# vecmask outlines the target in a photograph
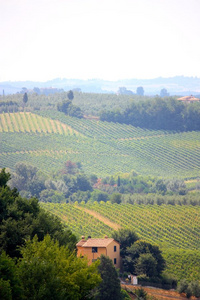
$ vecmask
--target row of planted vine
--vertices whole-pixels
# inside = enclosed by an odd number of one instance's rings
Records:
[[[166,270],[165,272],[179,280],[183,279],[187,279],[189,281],[199,280],[200,274],[200,250],[170,249],[163,249],[163,255],[167,263],[166,266]]]
[[[0,114],[0,132],[23,132],[52,133],[64,135],[69,135],[77,134],[79,133],[74,130],[72,130],[70,126],[68,126],[57,120],[54,120],[47,118],[39,116],[39,115],[28,112],[18,112],[16,113],[6,113]]]
[[[100,176],[104,176],[113,174],[117,172],[129,172],[133,170],[140,174],[170,177],[197,177],[200,172],[200,156],[199,152],[200,140],[200,133],[196,132],[180,133],[173,133],[159,132],[139,129],[132,126],[102,122],[98,121],[84,120],[64,116],[60,113],[55,115],[53,120],[49,119],[49,113],[46,113],[47,116],[40,116],[30,113],[12,113],[4,115],[0,128],[6,129],[1,134],[2,145],[0,155],[2,155],[2,166],[6,166],[6,158],[3,157],[5,153],[11,156],[18,161],[17,151],[28,151],[32,162],[35,155],[44,161],[46,153],[51,152],[51,156],[53,160],[59,161],[58,166],[68,160],[72,160],[81,162],[86,173],[94,173]],[[123,138],[126,131],[129,138]],[[11,127],[11,120],[15,120],[16,124],[13,122]],[[46,162],[41,162],[41,167]],[[58,121],[56,117],[62,118]],[[50,128],[48,132],[44,129]],[[11,131],[16,129],[16,133]]]
[[[179,247],[185,249],[200,249],[200,234],[199,230],[200,224],[200,207],[188,206],[187,207],[179,206],[164,205],[160,206],[156,205],[140,205],[122,204],[120,205],[107,203],[101,203],[103,204],[93,203],[88,203],[83,206],[95,211],[96,211],[121,225],[133,228],[141,237],[163,245],[167,244],[170,247]]]
[[[126,155],[132,155],[138,159],[142,160],[142,164],[140,163],[140,168],[144,166],[142,173],[149,166],[150,168],[155,167],[159,169],[163,169],[163,173],[175,173],[177,174],[182,172],[182,170],[188,174],[192,168],[194,171],[196,177],[200,169],[200,156],[199,152],[200,142],[200,136],[199,132],[176,133],[172,132],[146,130],[128,125],[116,124],[91,120],[73,120],[75,119],[61,115],[62,121],[67,123],[77,130],[82,130],[85,135],[92,136],[100,141],[102,139],[114,149],[122,152]],[[56,117],[61,117],[58,114]]]
[[[79,204],[79,208],[70,204],[43,204],[45,208],[52,211],[56,214],[60,213],[62,210],[62,214],[68,216],[68,214],[76,216],[82,224],[86,221],[84,218],[81,222],[81,208],[85,216],[84,208],[94,211],[123,227],[131,228],[137,232],[140,237],[152,242],[157,243],[162,247],[166,247],[188,249],[200,249],[200,234],[199,230],[200,226],[200,207],[194,206],[178,206],[164,205],[160,206],[156,205],[150,205],[112,204],[109,202],[105,203],[103,202],[99,203],[95,202],[93,203]],[[67,225],[69,222],[72,227],[72,218],[70,222],[66,221]],[[91,228],[94,224],[93,222],[90,224]],[[79,232],[79,236],[83,233]],[[75,223],[77,220],[73,219]]]
[[[59,217],[67,226],[76,235],[79,240],[83,234],[86,238],[87,236],[98,237],[105,237],[103,236],[108,235],[110,236],[113,229],[108,226],[102,222],[98,220],[92,216],[88,214],[74,205],[68,204],[59,204],[59,205],[51,203],[41,203],[41,206],[53,214]]]
[[[166,262],[166,270],[165,272],[178,279],[186,278],[189,280],[197,280],[200,275],[200,207],[187,206],[153,205],[146,205],[114,204],[102,202],[86,203],[82,202],[81,204],[65,204],[41,203],[42,207],[60,218],[76,235],[79,240],[83,234],[87,238],[88,235],[95,237],[102,237],[106,234],[111,238],[113,229],[99,220],[99,215],[110,220],[111,222],[119,224],[122,228],[128,228],[133,230],[138,234],[140,238],[155,244],[158,244],[162,251]],[[98,213],[96,218],[85,211],[85,210]]]

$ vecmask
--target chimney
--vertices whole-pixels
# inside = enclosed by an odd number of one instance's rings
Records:
[[[82,240],[85,240],[85,236],[82,236]]]
[[[106,235],[105,238],[106,239],[109,237]]]
[[[91,239],[91,236],[88,236],[88,239]]]

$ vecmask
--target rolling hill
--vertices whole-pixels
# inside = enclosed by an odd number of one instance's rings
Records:
[[[80,119],[70,117],[56,111],[51,110],[49,111],[39,111],[38,114],[29,112],[6,113],[0,114],[0,139],[1,143],[0,154],[0,168],[7,167],[13,170],[15,163],[22,161],[36,166],[42,171],[48,174],[49,172],[60,170],[65,162],[69,160],[76,162],[81,162],[83,171],[87,174],[95,174],[99,177],[110,175],[120,172],[126,173],[133,171],[139,174],[144,175],[159,176],[171,178],[192,178],[200,176],[200,132],[187,132],[179,133],[175,132],[147,130],[127,125],[103,122],[98,120]]]
[[[103,237],[106,235],[111,236],[113,230],[120,228],[128,228],[134,230],[140,238],[159,246],[162,251],[167,263],[166,272],[179,280],[185,278],[189,280],[198,280],[200,276],[200,238],[199,234],[200,222],[200,207],[198,206],[148,205],[114,204],[102,202],[99,203],[95,202],[94,203],[68,204],[40,203],[42,207],[60,218],[76,235],[79,240],[82,236]]]

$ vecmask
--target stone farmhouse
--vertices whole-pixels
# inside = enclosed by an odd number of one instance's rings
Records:
[[[176,99],[185,103],[189,103],[200,102],[200,99],[199,98],[195,98],[195,97],[191,95],[192,96],[186,96]]]
[[[87,239],[87,241],[83,235],[82,238],[76,245],[77,249],[77,256],[86,256],[88,259],[88,263],[89,265],[94,261],[98,259],[102,254],[109,257],[112,261],[114,265],[116,268],[120,268],[120,244],[112,238],[108,238],[106,235],[105,238],[91,238],[90,235]]]

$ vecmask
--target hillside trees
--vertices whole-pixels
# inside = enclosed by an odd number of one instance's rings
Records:
[[[17,102],[11,101],[0,101],[0,113],[13,112],[17,112],[19,110],[19,106]]]
[[[20,252],[19,247],[24,245],[25,241],[28,237],[32,239],[37,234],[39,241],[43,240],[45,235],[49,233],[51,237],[57,239],[61,245],[68,244],[70,249],[74,249],[76,241],[76,237],[72,234],[70,230],[66,230],[57,217],[52,216],[40,208],[39,204],[37,199],[33,198],[29,200],[22,198],[19,194],[16,188],[12,189],[3,181],[2,185],[0,187],[0,251],[4,251],[12,257],[20,257]],[[5,171],[1,171],[1,177],[5,177]]]
[[[130,229],[119,229],[118,231],[114,231],[112,235],[113,238],[120,243],[120,254],[123,259],[126,256],[127,252],[127,248],[129,247],[139,239],[139,238],[135,232]]]
[[[103,121],[115,122],[129,124],[139,127],[157,130],[172,130],[185,131],[200,130],[200,103],[193,103],[186,105],[178,101],[171,97],[166,98],[156,97],[155,99],[146,101],[134,102],[135,101],[130,102],[123,112],[119,110],[107,111],[102,111],[100,114],[100,119]]]
[[[75,253],[70,252],[66,246],[59,246],[58,242],[51,239],[48,234],[41,243],[35,236],[32,241],[27,241],[25,246],[21,250],[22,257],[18,263],[20,277],[22,282],[23,290],[26,299],[56,299],[60,300],[69,299],[85,299],[93,288],[97,286],[101,280],[97,267],[98,263],[97,262],[88,267],[86,259],[82,258],[77,258]]]
[[[72,104],[72,101],[74,97],[73,91],[70,90],[67,94],[68,99],[58,103],[57,106],[57,110],[63,112],[67,115],[79,118],[82,118],[83,116],[83,114],[80,108],[81,107],[75,106],[77,105]]]
[[[178,292],[181,293],[185,293],[188,299],[189,298],[192,296],[196,296],[194,297],[199,298],[200,296],[200,285],[199,281],[194,281],[188,282],[186,279],[182,279],[179,283],[177,289]]]
[[[3,170],[0,174],[0,275],[0,295],[1,299],[15,300],[28,299],[58,299],[62,300],[67,299],[84,299],[89,295],[90,291],[98,285],[101,280],[97,267],[99,262],[97,262],[88,267],[87,259],[77,258],[74,250],[77,240],[70,230],[66,230],[59,220],[55,217],[43,211],[40,207],[37,200],[33,198],[29,200],[21,198],[16,189],[11,189],[6,183],[10,176]]]
[[[161,274],[165,267],[165,261],[158,247],[147,242],[146,241],[138,240],[129,247],[126,249],[127,253],[126,258],[125,256],[124,262],[127,271],[132,272],[130,273],[140,275],[144,274],[148,277],[157,277],[161,276]]]
[[[0,255],[0,299],[7,300],[11,300],[13,299],[20,300],[23,298],[22,293],[22,288],[20,278],[19,278],[17,265],[16,265],[14,260],[8,256],[4,251]]]
[[[37,168],[31,165],[20,162],[15,165],[15,173],[13,173],[9,182],[9,186],[12,188],[17,188],[22,196],[29,198],[36,197],[40,200],[46,202],[65,202],[66,198],[70,197],[74,193],[81,192],[92,191],[92,187],[89,178],[81,171],[81,167],[79,163],[75,163],[68,161],[64,164],[64,168],[56,174],[55,174],[48,178],[39,172]],[[3,178],[3,174],[2,172],[2,180],[7,180]]]
[[[133,95],[134,93],[130,90],[129,90],[125,87],[119,87],[118,92],[118,94],[123,95]]]
[[[158,247],[149,243],[145,241],[140,240],[135,232],[129,229],[119,229],[118,231],[114,231],[112,235],[113,238],[120,243],[120,254],[122,258],[123,268],[124,270],[133,274],[141,275],[145,275],[148,277],[157,277],[161,276],[161,274],[165,267],[165,261]]]
[[[39,174],[39,170],[35,167],[26,163],[18,162],[15,166],[15,173],[12,174],[12,178],[9,182],[9,186],[12,188],[16,188],[20,191],[27,191],[26,195],[30,198],[31,197],[36,196],[34,197],[39,197],[40,192],[44,189],[45,189],[44,180],[45,182],[45,177]]]

